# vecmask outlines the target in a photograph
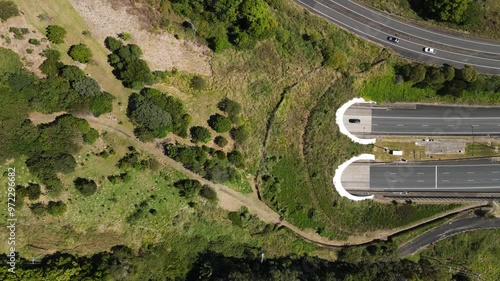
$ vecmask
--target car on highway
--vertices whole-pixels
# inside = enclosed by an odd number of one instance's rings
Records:
[[[395,43],[399,43],[400,39],[392,36],[388,36],[387,39],[387,40],[392,42]]]
[[[423,49],[425,53],[427,53],[436,54],[436,53],[435,49],[428,47],[426,47]]]
[[[359,124],[360,123],[360,119],[349,119],[349,123]]]

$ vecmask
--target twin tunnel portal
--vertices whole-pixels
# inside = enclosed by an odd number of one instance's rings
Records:
[[[365,155],[338,167],[334,180],[335,187],[340,194],[354,200],[372,199],[374,193],[386,198],[404,198],[437,199],[441,198],[494,199],[500,198],[500,157],[469,157],[436,161],[411,161],[401,158],[393,162],[374,162],[374,155]],[[440,146],[452,147],[456,139],[469,138],[471,143],[476,139],[487,140],[493,155],[498,154],[498,147],[492,144],[500,140],[500,107],[468,107],[407,104],[378,105],[365,102],[361,99],[354,99],[337,111],[337,122],[342,132],[358,143],[375,145],[376,139],[391,136],[395,138],[418,139],[429,142],[439,139]]]

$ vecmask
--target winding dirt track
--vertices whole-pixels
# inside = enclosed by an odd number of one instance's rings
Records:
[[[219,201],[219,206],[226,210],[233,211],[237,210],[243,206],[247,207],[251,213],[256,215],[259,219],[267,223],[278,223],[290,230],[300,237],[321,247],[328,248],[332,248],[349,245],[356,245],[363,244],[380,239],[385,239],[389,236],[404,230],[412,228],[429,221],[454,213],[486,204],[483,202],[447,212],[426,220],[418,222],[405,228],[394,229],[386,231],[379,231],[367,233],[363,235],[351,236],[345,241],[333,240],[320,236],[313,230],[302,230],[285,220],[280,221],[280,215],[273,210],[263,202],[259,200],[255,192],[247,195],[242,194],[224,185],[211,182],[185,168],[178,162],[164,155],[163,150],[153,143],[143,143],[133,136],[133,132],[113,121],[103,118],[98,118],[88,115],[77,115],[77,117],[87,120],[92,127],[99,130],[104,130],[114,132],[126,138],[135,143],[136,147],[151,154],[155,155],[162,164],[167,165],[184,174],[190,177],[210,186],[216,190]],[[34,112],[30,114],[30,120],[36,124],[52,122],[56,117],[63,113],[43,114]]]

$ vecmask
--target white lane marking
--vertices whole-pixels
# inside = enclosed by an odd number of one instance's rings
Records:
[[[500,168],[500,164],[480,164],[462,165],[460,164],[456,165],[446,164],[444,165],[439,165],[439,167],[494,167],[499,166]],[[406,167],[411,167],[428,168],[432,168],[432,166],[430,165],[400,165]],[[388,165],[380,166],[382,165],[375,166],[377,165],[372,165],[372,167],[379,167],[384,168],[392,166],[393,167],[399,167],[396,165]]]
[[[417,182],[423,183],[425,181],[423,180],[417,180]]]
[[[382,42],[383,45],[387,44],[386,40],[381,39],[369,34],[362,31],[344,23],[328,15],[301,1],[297,0],[299,2],[308,7],[312,10],[319,14],[320,14],[341,26],[348,30],[346,31],[353,32],[349,29],[357,30],[353,33],[363,34],[367,38],[371,38],[375,41]],[[437,58],[443,61],[452,62],[460,64],[466,64],[483,68],[492,69],[500,69],[499,67],[495,67],[483,65],[480,65],[468,62],[454,60],[430,55],[421,51],[416,51],[399,45],[398,48],[417,54],[420,56],[424,55],[433,58]],[[315,3],[325,7],[330,10],[337,14],[345,17],[351,20],[356,21],[351,18],[347,17],[325,5],[316,1]],[[374,30],[378,35],[382,32],[376,29],[357,21],[361,25],[365,26],[367,30],[369,28]],[[455,53],[451,53],[460,56],[464,56],[463,54]],[[452,52],[440,51],[446,53],[450,53]]]
[[[462,136],[470,136],[471,132],[470,130],[466,131],[465,127],[463,131],[447,131],[435,133],[431,132],[425,132],[426,134],[424,135],[435,135],[439,136],[440,135],[445,135],[456,134]],[[378,133],[383,134],[401,134],[401,131],[373,131],[372,134]],[[476,134],[500,134],[500,131],[483,131],[485,130],[478,132],[473,132]],[[404,132],[406,135],[410,134],[414,134],[418,136],[422,135],[423,131],[406,131]]]
[[[500,179],[492,179],[492,181],[499,181]]]
[[[394,175],[398,174],[396,173],[390,172],[392,173],[389,174]]]
[[[467,172],[467,174],[474,174],[474,172]]]
[[[414,25],[409,24],[405,22],[395,20],[380,13],[374,10],[368,9],[368,8],[353,1],[347,0],[355,5],[356,5],[365,10],[370,11],[379,16],[387,20],[395,22],[418,30],[443,37],[446,37],[461,41],[473,43],[481,45],[492,46],[500,46],[499,44],[489,43],[461,38],[456,37],[448,35],[444,33],[439,33],[424,29]],[[489,53],[489,52],[473,49],[469,49],[463,48],[463,49],[482,52]],[[407,33],[394,27],[386,26],[403,33]],[[339,4],[337,4],[353,12],[356,12]],[[427,40],[429,39],[421,38],[423,37],[413,36],[422,39]],[[455,46],[453,45],[448,45],[444,43],[439,44],[450,46]],[[498,54],[496,53],[490,53],[493,54]],[[332,2],[334,1],[329,1]]]
[[[449,182],[451,180],[440,180],[443,182]]]
[[[437,190],[438,176],[438,166],[435,166],[435,187]]]
[[[372,126],[377,126],[379,124],[372,124]]]
[[[456,125],[447,125],[448,127],[452,127]]]
[[[443,172],[443,174],[447,175],[451,173],[448,172]]]
[[[430,125],[425,124],[420,126],[424,127],[428,127]]]
[[[470,125],[473,127],[478,127],[480,125]]]
[[[420,172],[416,174],[420,175],[423,175],[425,173]]]
[[[500,173],[500,171],[492,171],[493,174],[497,174]]]
[[[474,180],[466,180],[469,182],[474,182]]]
[[[402,124],[397,124],[398,127],[403,126],[405,125]]]

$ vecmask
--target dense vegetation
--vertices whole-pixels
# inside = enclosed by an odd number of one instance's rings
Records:
[[[178,144],[165,144],[164,149],[166,155],[183,164],[187,168],[196,173],[214,182],[221,183],[237,184],[243,179],[241,172],[236,168],[244,168],[243,159],[239,152],[231,152],[227,155],[223,151],[205,146],[185,146]]]
[[[274,280],[278,281],[299,280],[409,280],[463,280],[453,278],[446,268],[431,260],[421,259],[418,263],[408,260],[401,260],[391,259],[377,262],[369,261],[363,261],[352,263],[342,261],[332,262],[313,257],[306,256],[289,258],[267,259],[261,261],[260,256],[248,255],[240,258],[234,257],[227,257],[215,252],[205,252],[199,255],[187,276],[178,275],[176,280],[224,280],[241,281]],[[138,255],[134,254],[132,250],[123,246],[112,247],[111,252],[97,253],[91,256],[76,257],[69,254],[57,253],[45,257],[39,264],[31,265],[27,260],[23,260],[16,269],[16,274],[9,273],[5,270],[0,271],[0,278],[7,281],[12,280],[112,280],[164,280],[170,264],[166,263],[164,256],[169,256],[169,249],[161,245],[156,245],[141,249]],[[7,268],[8,264],[2,263],[1,268]]]
[[[139,94],[135,93],[130,96],[128,106],[127,114],[135,124],[137,126],[134,132],[138,138],[144,141],[151,141],[155,138],[164,138],[168,132],[172,132],[182,137],[187,137],[187,129],[191,119],[191,115],[187,114],[181,101],[173,96],[167,95],[153,88],[144,88]]]
[[[141,59],[142,52],[140,48],[134,44],[122,45],[121,41],[112,37],[106,37],[105,44],[112,53],[108,57],[109,62],[114,68],[116,77],[122,81],[124,86],[135,89],[140,89],[145,85],[150,85],[153,81],[154,77],[146,61]]]
[[[192,1],[184,0],[175,0],[171,2],[173,10],[178,13],[188,17],[196,22],[196,27],[190,22],[185,22],[186,28],[194,28],[203,37],[209,42],[209,46],[216,52],[220,52],[232,44],[241,48],[250,48],[255,45],[256,41],[270,35],[272,29],[276,27],[276,21],[270,13],[268,4],[263,0],[221,1],[199,0]]]
[[[0,0],[0,19],[2,22],[12,17],[19,15],[19,11],[16,4],[14,3],[15,2],[2,0],[1,2]]]

